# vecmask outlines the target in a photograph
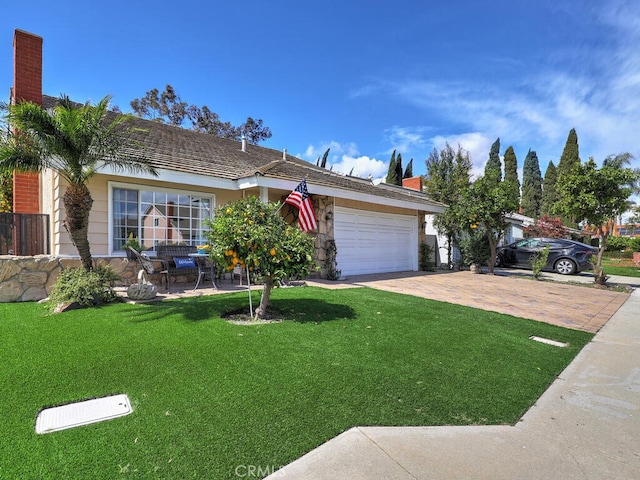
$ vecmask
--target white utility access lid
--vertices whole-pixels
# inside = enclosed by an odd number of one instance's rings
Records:
[[[129,414],[132,410],[128,396],[125,393],[113,396],[95,399],[49,408],[42,410],[37,416],[35,429],[38,434],[48,433],[98,422],[108,420]]]

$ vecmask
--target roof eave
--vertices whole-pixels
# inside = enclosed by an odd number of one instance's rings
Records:
[[[403,200],[369,194],[367,193],[308,183],[307,187],[310,194],[330,196],[343,199],[359,201],[376,204],[380,204],[383,201],[385,205],[408,209],[423,211],[427,213],[444,213],[446,206],[434,203],[407,200]],[[263,187],[292,191],[300,182],[278,178],[266,177],[259,175],[255,175],[238,179],[238,185],[240,189]]]
[[[217,188],[228,190],[239,190],[236,180],[205,175],[201,175],[165,169],[157,169],[158,176],[147,173],[135,173],[135,179],[140,180],[160,181],[204,187]],[[114,169],[110,166],[106,166],[98,172],[101,173],[130,179],[134,176],[129,172]]]
[[[258,174],[237,179],[227,179],[206,175],[200,175],[165,169],[157,169],[158,176],[147,173],[139,173],[134,176],[138,180],[169,182],[201,187],[218,188],[228,190],[244,190],[259,187],[263,187],[291,191],[298,185],[298,181],[263,176]],[[308,191],[312,194],[329,196],[342,199],[358,201],[375,204],[385,203],[385,205],[414,210],[422,211],[426,213],[444,213],[446,206],[440,204],[423,201],[404,200],[379,196],[367,193],[308,183]],[[100,173],[132,179],[131,173],[107,167],[101,169]]]

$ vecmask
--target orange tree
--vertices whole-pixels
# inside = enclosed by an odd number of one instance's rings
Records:
[[[213,219],[206,222],[209,229],[208,238],[212,248],[210,254],[221,265],[230,271],[239,266],[262,279],[263,287],[260,304],[255,312],[256,318],[264,318],[270,299],[271,291],[276,284],[286,278],[305,278],[315,266],[312,258],[313,252],[313,238],[302,232],[299,228],[288,225],[279,214],[280,203],[265,203],[252,196],[217,208]]]
[[[602,267],[602,257],[607,247],[607,243],[611,230],[606,228],[607,222],[626,211],[629,205],[628,201],[640,179],[640,171],[629,168],[622,168],[622,162],[604,162],[602,167],[598,168],[594,159],[590,158],[585,164],[576,164],[571,171],[559,177],[557,187],[563,200],[554,207],[558,214],[577,219],[580,223],[591,225],[597,228],[600,239],[600,246],[595,264],[593,268],[595,284],[604,285],[607,278]]]

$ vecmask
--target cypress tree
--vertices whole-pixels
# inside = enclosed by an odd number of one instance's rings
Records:
[[[553,216],[554,214],[553,208],[559,199],[559,195],[556,189],[557,175],[557,170],[552,160],[550,161],[544,175],[542,198],[540,212],[541,215],[546,215]]]
[[[404,179],[413,177],[412,165],[413,163],[413,158],[411,158],[405,169],[405,171],[403,177]]]
[[[529,217],[538,218],[540,215],[542,196],[542,178],[536,151],[529,150],[524,162],[523,169],[522,207],[522,214]]]
[[[452,247],[457,244],[463,228],[459,210],[465,208],[461,203],[465,191],[469,189],[472,165],[468,154],[459,145],[457,152],[447,143],[439,153],[435,147],[432,151],[426,161],[426,167],[425,190],[428,196],[434,200],[448,204],[452,208],[447,208],[444,213],[437,214],[434,223],[438,231],[447,238],[447,263],[452,266]]]
[[[557,169],[558,178],[564,175],[571,173],[581,162],[579,155],[579,148],[577,134],[575,129],[571,129],[568,135]]]
[[[504,181],[509,183],[509,194],[510,198],[515,204],[519,204],[520,196],[520,185],[517,170],[517,159],[513,147],[509,146],[505,152],[504,157],[505,172],[504,175]]]
[[[386,178],[385,183],[390,184],[397,184],[396,171],[396,151],[394,150],[391,157],[387,175]]]
[[[569,132],[565,146],[557,168],[557,181],[562,182],[564,177],[568,177],[575,169],[581,165],[581,161],[579,155],[579,150],[577,134],[573,127]],[[563,225],[574,228],[577,227],[576,219],[572,217],[562,216]],[[563,200],[561,195],[556,203],[561,203]],[[558,209],[560,206],[554,206],[554,209]]]
[[[327,148],[327,149],[322,157],[322,160],[319,156],[316,165],[321,167],[322,168],[326,168],[326,165],[330,149],[331,148]]]
[[[403,173],[402,158],[400,153],[399,152],[397,156],[396,169],[395,176],[396,180],[395,184],[401,186],[402,184]]]
[[[502,180],[501,162],[499,154],[500,146],[500,139],[498,138],[492,145],[490,151],[488,160],[485,166],[484,176],[488,179],[491,179],[494,183],[498,183]]]

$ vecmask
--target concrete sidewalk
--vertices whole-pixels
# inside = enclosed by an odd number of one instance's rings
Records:
[[[446,479],[623,479],[640,478],[640,290],[636,290],[519,422],[514,426],[424,427],[356,427],[345,432],[268,477],[272,479],[423,479],[427,480]]]

